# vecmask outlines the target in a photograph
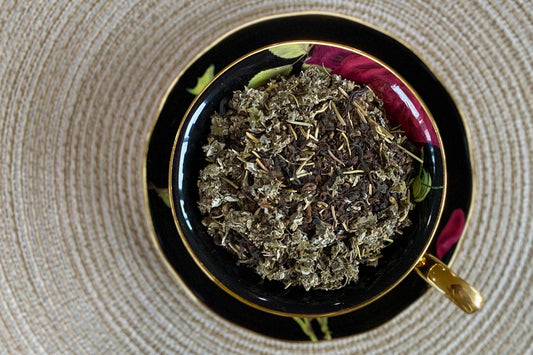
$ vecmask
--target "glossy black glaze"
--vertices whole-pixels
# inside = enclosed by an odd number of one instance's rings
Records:
[[[293,39],[312,38],[335,41],[359,48],[379,57],[403,76],[420,94],[432,112],[439,126],[448,158],[448,168],[450,185],[444,217],[444,222],[454,208],[461,208],[468,213],[471,194],[471,174],[466,137],[460,116],[448,94],[423,63],[407,49],[392,39],[376,31],[350,20],[328,16],[302,15],[270,20],[253,25],[253,30],[244,29],[237,32],[221,42],[192,65],[182,76],[169,97],[152,135],[147,162],[148,182],[159,187],[165,187],[168,162],[173,138],[180,120],[193,97],[185,92],[184,88],[194,86],[196,79],[210,63],[214,63],[219,70],[232,59],[257,46],[258,41],[276,42]],[[150,206],[155,229],[164,254],[172,266],[197,297],[208,306],[224,317],[238,324],[267,335],[285,339],[306,339],[292,319],[268,314],[249,307],[237,301],[213,284],[196,266],[181,243],[175,229],[169,209],[162,203],[154,192],[150,191]],[[428,288],[418,277],[411,274],[391,292],[370,305],[346,315],[330,318],[330,325],[335,337],[348,335],[369,329],[380,324],[394,316],[416,299]],[[388,57],[397,61],[389,61],[378,53],[387,51]],[[338,36],[348,29],[353,36]],[[195,139],[188,141],[201,146]],[[183,194],[195,194],[192,190]],[[194,200],[194,195],[185,200]],[[280,26],[287,31],[279,31]],[[269,35],[260,35],[261,31]]]
[[[358,307],[388,290],[401,279],[406,276],[423,253],[427,245],[438,220],[443,190],[434,190],[409,214],[413,225],[389,247],[385,249],[377,267],[360,267],[359,280],[340,289],[327,291],[319,290],[306,291],[303,287],[290,287],[285,289],[282,282],[263,280],[244,265],[237,265],[234,255],[222,248],[215,245],[212,237],[207,234],[207,229],[201,222],[203,218],[197,206],[198,197],[197,184],[200,170],[206,165],[202,148],[207,142],[212,114],[219,110],[221,102],[227,101],[233,91],[242,89],[249,80],[260,71],[286,64],[267,51],[261,51],[234,64],[211,83],[194,103],[186,118],[177,138],[172,165],[172,192],[175,212],[180,228],[193,256],[206,270],[209,276],[246,302],[269,311],[304,315],[309,316],[328,314]],[[443,186],[444,169],[439,148],[427,145],[424,148],[424,164],[435,185]]]

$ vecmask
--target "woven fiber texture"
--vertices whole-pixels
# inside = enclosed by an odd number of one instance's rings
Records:
[[[141,354],[200,353],[260,354],[287,353],[443,354],[532,353],[533,287],[533,217],[529,209],[533,202],[532,176],[533,156],[533,3],[529,1],[350,1],[346,0],[272,1],[96,1],[0,1],[0,200],[0,353],[137,353]],[[326,10],[356,17],[380,27],[409,44],[446,85],[462,111],[471,134],[476,192],[468,228],[453,269],[482,290],[487,300],[483,310],[469,317],[432,290],[391,321],[361,335],[317,343],[292,343],[271,339],[235,326],[189,298],[160,257],[152,241],[144,204],[142,171],[146,139],[158,110],[158,103],[175,76],[200,51],[232,28],[266,15],[303,10]]]

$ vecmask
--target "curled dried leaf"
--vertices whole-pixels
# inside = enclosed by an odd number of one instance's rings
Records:
[[[239,262],[255,269],[263,278],[282,281],[288,288],[300,285],[307,289],[337,289],[358,280],[359,264],[376,265],[381,255],[381,250],[392,242],[410,222],[407,214],[413,207],[408,186],[413,170],[413,147],[401,130],[390,127],[381,103],[370,88],[328,73],[318,67],[306,67],[298,76],[287,77],[278,68],[261,79],[264,85],[235,92],[224,115],[214,113],[212,119],[211,135],[204,150],[212,162],[202,169],[198,183],[200,195],[199,208],[205,217],[203,222],[216,242],[235,254]],[[270,77],[275,72],[282,75]]]

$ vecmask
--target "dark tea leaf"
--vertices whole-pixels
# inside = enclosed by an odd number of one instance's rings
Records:
[[[211,133],[203,150],[209,163],[200,173],[198,184],[200,195],[198,206],[205,217],[203,221],[214,241],[236,255],[238,262],[254,269],[264,278],[282,281],[287,287],[300,285],[308,290],[314,288],[329,290],[341,288],[348,283],[357,281],[360,264],[377,265],[382,249],[394,241],[404,227],[411,224],[407,214],[413,207],[408,186],[412,176],[414,147],[401,130],[390,126],[380,101],[370,88],[328,73],[318,66],[308,66],[297,76],[279,76],[258,89],[250,88],[235,92],[224,115],[215,112],[212,117]]]

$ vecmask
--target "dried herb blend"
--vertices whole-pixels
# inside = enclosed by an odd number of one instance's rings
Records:
[[[314,288],[327,290],[336,289],[358,279],[359,264],[376,265],[383,248],[391,243],[404,227],[411,224],[407,214],[413,207],[409,192],[409,182],[413,172],[413,146],[399,128],[390,127],[381,103],[370,88],[328,73],[322,68],[311,66],[296,76],[280,77],[257,89],[246,88],[242,91],[236,91],[230,101],[226,112],[213,114],[210,136],[204,150],[209,163],[200,173],[198,184],[200,195],[198,206],[205,217],[202,221],[217,244],[221,245],[236,255],[238,262],[255,269],[263,278],[282,281],[286,286],[301,285],[307,290]]]

